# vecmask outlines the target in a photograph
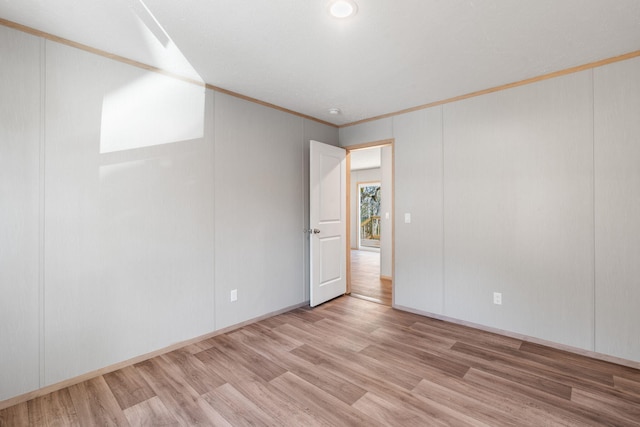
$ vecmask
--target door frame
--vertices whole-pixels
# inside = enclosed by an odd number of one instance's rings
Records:
[[[346,218],[347,224],[346,239],[346,294],[351,294],[351,202],[351,151],[353,151],[370,148],[390,146],[392,159],[391,164],[391,175],[392,179],[391,194],[391,224],[392,228],[391,247],[391,263],[392,301],[391,305],[393,308],[395,301],[395,188],[396,184],[395,175],[395,138],[387,139],[341,147],[346,150],[346,204]]]

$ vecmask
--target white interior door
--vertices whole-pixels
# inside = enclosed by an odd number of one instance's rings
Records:
[[[346,153],[344,149],[311,140],[310,145],[310,305],[314,307],[337,296],[343,295],[346,291]]]

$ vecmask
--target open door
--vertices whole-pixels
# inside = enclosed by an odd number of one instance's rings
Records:
[[[310,145],[310,286],[310,305],[313,307],[346,293],[346,187],[346,153],[344,149],[311,140]]]

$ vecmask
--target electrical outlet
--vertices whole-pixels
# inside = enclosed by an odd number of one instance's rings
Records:
[[[497,305],[501,305],[502,303],[502,294],[498,292],[494,292],[493,295],[493,303]]]
[[[231,290],[230,295],[230,301],[233,302],[237,301],[237,289],[233,289],[235,290]]]

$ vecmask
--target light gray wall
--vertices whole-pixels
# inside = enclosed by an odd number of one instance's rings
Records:
[[[155,82],[157,75],[66,46],[46,41],[45,147],[44,318],[45,384],[50,384],[166,346],[184,339],[204,334],[214,329],[213,298],[213,146],[210,132],[201,138],[104,153],[102,149],[107,99],[111,96],[144,96],[138,89],[149,85],[153,92],[160,94],[176,81],[165,76]],[[148,110],[130,111],[128,120],[115,124],[129,133],[139,132],[137,126],[151,115],[160,123],[168,119]],[[185,109],[199,102],[202,116],[212,115],[211,92],[205,100],[203,87],[199,89],[201,96],[183,99]],[[182,83],[187,94],[194,85]],[[177,121],[171,128],[181,127]]]
[[[383,140],[392,138],[394,133],[392,117],[382,119],[368,122],[355,126],[343,127],[339,129],[339,137],[340,145],[344,147]]]
[[[381,230],[380,243],[381,247],[380,256],[380,276],[392,277],[392,251],[393,253],[392,230],[393,213],[392,210],[393,184],[392,175],[393,169],[392,146],[386,146],[381,149],[381,221]]]
[[[452,317],[587,349],[593,348],[593,137],[591,72],[587,71],[455,103],[444,105],[444,208],[445,314]],[[493,291],[502,292],[502,306],[493,305]]]
[[[305,301],[304,276],[300,267],[303,263],[304,224],[302,199],[303,193],[302,144],[303,124],[301,118],[273,109],[269,109],[228,95],[216,93],[215,144],[215,176],[216,262],[215,267],[216,301],[215,312],[217,329],[241,322],[258,314],[264,314]],[[231,289],[238,289],[238,302],[230,302]]]
[[[304,230],[308,220],[307,158],[309,138],[337,144],[337,129],[117,62],[0,26],[0,55],[2,59],[0,86],[0,249],[0,400],[119,362],[308,300],[308,242]],[[230,304],[228,291],[238,288],[238,301]]]
[[[640,60],[636,59],[394,117],[390,126],[387,119],[339,129],[342,146],[395,137],[395,306],[428,313],[433,313],[640,362],[640,340],[637,333],[639,296],[637,259],[640,254],[640,177],[637,166],[640,142]],[[503,304],[499,306],[492,303],[492,292],[502,292]],[[412,213],[412,224],[404,224],[404,213]]]
[[[394,304],[432,313],[442,314],[444,293],[443,284],[443,210],[442,121],[442,108],[425,109],[393,118],[395,140],[394,144],[395,248],[394,291]],[[411,223],[405,223],[404,217],[407,212],[411,215]]]
[[[35,37],[0,26],[0,57],[3,61],[0,70],[0,400],[35,389],[39,384],[39,365],[40,355],[39,320],[40,306],[39,302],[40,216],[39,210],[40,164],[40,109],[41,103],[40,40]]]
[[[595,196],[596,300],[595,349],[600,352],[618,355],[627,359],[640,360],[640,174],[640,59],[633,59],[594,70],[595,126]]]

